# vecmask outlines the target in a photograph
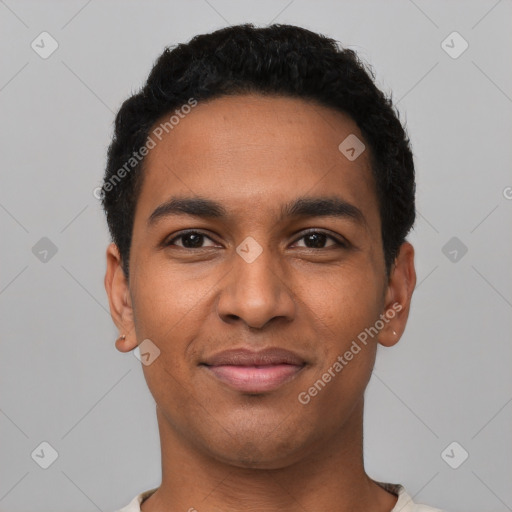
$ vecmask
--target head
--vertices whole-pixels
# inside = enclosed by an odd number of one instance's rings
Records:
[[[275,25],[265,28],[241,25],[194,37],[189,43],[166,49],[157,60],[142,90],[124,102],[117,116],[101,196],[113,242],[107,251],[106,285],[114,321],[127,338],[116,346],[126,352],[148,338],[161,354],[143,370],[162,417],[178,437],[213,456],[241,466],[267,468],[289,463],[318,447],[319,441],[352,423],[354,410],[360,411],[364,391],[370,377],[378,344],[393,346],[405,328],[415,282],[413,248],[405,239],[414,222],[414,166],[408,139],[391,102],[374,84],[373,75],[352,50],[340,48],[335,41],[299,27]],[[236,390],[213,376],[205,366],[219,351],[242,347],[257,350],[276,346],[293,352],[303,363],[297,374],[276,389],[258,392]]]

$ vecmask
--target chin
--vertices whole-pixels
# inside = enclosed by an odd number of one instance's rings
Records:
[[[204,443],[208,448],[211,456],[224,463],[241,468],[267,470],[284,468],[299,460],[307,449],[307,440],[292,437],[293,433],[285,432],[275,433],[271,435],[266,434],[267,429],[262,429],[251,433],[246,430],[242,432],[234,432],[232,436],[223,436],[222,443],[216,443],[209,439],[205,439]],[[297,437],[298,428],[294,433]]]

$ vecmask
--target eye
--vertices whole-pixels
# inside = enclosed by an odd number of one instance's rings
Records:
[[[210,240],[213,244],[213,240],[206,235],[198,231],[192,231],[183,232],[177,236],[166,242],[165,241],[165,246],[177,245],[178,247],[182,247],[186,249],[194,249],[208,247],[212,247],[216,245],[203,246],[204,239]],[[174,243],[178,240],[182,240],[181,244]]]
[[[197,249],[216,246],[214,241],[205,234],[199,231],[192,230],[183,232],[163,244],[166,246],[177,246],[186,249]],[[322,231],[312,229],[301,236],[296,243],[304,239],[304,247],[310,249],[326,249],[330,247],[341,247],[348,248],[349,244],[345,241],[327,233]],[[207,240],[211,241],[211,245],[202,245]],[[333,242],[329,245],[325,246],[329,239]],[[181,240],[181,244],[176,242]]]
[[[297,240],[304,240],[306,244],[302,247],[313,249],[323,249],[335,246],[348,248],[348,243],[344,241],[326,233],[322,231],[315,230],[311,230],[306,233],[300,238]],[[326,247],[324,246],[327,240],[331,239],[334,243]]]

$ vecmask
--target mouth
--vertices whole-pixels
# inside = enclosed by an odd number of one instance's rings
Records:
[[[230,365],[212,366],[204,365],[207,370],[218,379],[233,388],[240,391],[248,393],[259,393],[271,391],[277,388],[297,375],[304,366],[300,366],[284,364],[260,366],[240,366]]]
[[[247,393],[259,393],[268,392],[276,389],[295,378],[306,365],[305,361],[294,353],[283,349],[272,348],[257,352],[246,349],[241,349],[222,352],[200,364],[215,378],[233,389]]]

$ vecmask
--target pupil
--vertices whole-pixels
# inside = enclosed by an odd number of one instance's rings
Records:
[[[325,243],[326,239],[326,235],[321,233],[313,233],[306,236],[306,246],[314,248],[322,248]],[[190,248],[196,248],[202,246],[202,239],[204,235],[200,234],[191,233],[183,236],[183,246]],[[310,244],[307,242],[313,242]]]
[[[310,247],[317,248],[322,248],[325,242],[325,240],[327,235],[326,235],[322,233],[314,233],[312,234],[306,235],[306,240],[313,240],[313,245]],[[308,245],[307,242],[306,245]]]
[[[183,244],[185,247],[192,248],[200,247],[202,242],[202,239],[203,235],[199,234],[190,233],[186,235],[185,235],[183,239]],[[185,241],[192,240],[192,244],[189,244]]]

